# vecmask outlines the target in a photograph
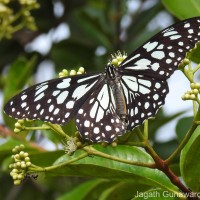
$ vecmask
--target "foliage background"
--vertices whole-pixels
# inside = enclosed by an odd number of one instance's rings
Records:
[[[46,78],[55,77],[64,68],[73,69],[79,66],[84,66],[87,71],[103,71],[111,53],[121,50],[130,53],[158,31],[178,20],[200,15],[197,1],[181,0],[165,0],[161,1],[153,0],[117,0],[111,1],[73,0],[37,0],[41,8],[30,11],[35,21],[38,30],[32,31],[26,28],[20,29],[13,33],[11,39],[3,37],[0,42],[0,85],[2,100],[1,107],[11,97],[25,87],[25,85],[31,85]],[[27,179],[19,186],[13,186],[13,182],[9,174],[8,164],[12,149],[16,144],[28,141],[31,149],[42,152],[48,149],[56,149],[60,147],[60,141],[55,137],[49,133],[24,133],[19,135],[15,135],[12,130],[15,121],[3,115],[0,132],[0,163],[1,167],[0,180],[1,185],[0,190],[0,199],[6,200],[17,199],[21,200],[26,199],[75,199],[98,199],[99,195],[104,192],[102,199],[111,199],[110,194],[116,199],[129,199],[131,196],[132,184],[123,186],[123,182],[116,183],[113,179],[113,181],[92,180],[87,183],[88,178],[70,177],[46,177],[40,176],[36,181],[33,179]],[[150,138],[156,151],[163,159],[168,157],[173,150],[175,149],[190,125],[192,117],[183,118],[177,123],[176,132],[177,136],[161,144],[160,142],[155,140],[155,134],[159,128],[184,113],[177,113],[167,117],[164,112],[160,110],[155,120],[150,122]],[[70,32],[59,39],[56,30],[61,27],[65,27]],[[178,176],[180,174],[178,166],[179,158],[171,166]],[[16,12],[21,12],[18,5],[12,2],[8,5]],[[66,129],[73,132],[75,129],[72,122]],[[144,185],[139,189],[145,190],[149,187]],[[38,44],[38,38],[44,38]],[[10,129],[5,131],[7,125]],[[80,184],[86,182],[85,186]],[[29,45],[33,43],[37,45]]]

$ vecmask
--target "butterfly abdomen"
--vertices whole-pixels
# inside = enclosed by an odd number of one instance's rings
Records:
[[[125,98],[124,96],[122,87],[120,81],[120,77],[116,69],[113,65],[108,65],[106,69],[106,75],[108,84],[111,88],[113,95],[116,106],[116,112],[118,116],[123,120],[121,121],[125,121],[127,116],[127,112]]]
[[[126,119],[127,113],[125,98],[123,92],[122,87],[120,83],[118,78],[117,78],[114,80],[109,82],[110,86],[111,86],[111,90],[112,90],[115,101],[116,107],[116,112],[121,119],[124,120]]]

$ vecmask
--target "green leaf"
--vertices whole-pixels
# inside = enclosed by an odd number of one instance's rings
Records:
[[[69,40],[64,40],[54,45],[50,53],[52,58],[57,65],[60,70],[64,68],[68,69],[66,70],[75,69],[79,66],[82,66],[86,68],[86,70],[88,70],[88,66],[93,67],[95,66],[94,63],[93,59],[96,47],[94,46],[87,46],[72,39],[67,39]]]
[[[66,155],[59,158],[55,163],[58,167],[50,171],[47,171],[47,173],[51,173],[55,175],[70,176],[96,177],[104,178],[113,180],[128,181],[134,181],[138,184],[143,184],[157,186],[173,191],[177,191],[177,188],[173,185],[165,174],[158,170],[145,167],[136,166],[115,161],[96,156],[89,156],[77,161],[73,163],[64,165],[63,163],[67,162],[70,160],[82,155],[84,152],[83,150],[79,150],[74,153],[74,155],[70,157]],[[149,163],[153,162],[152,158],[145,152],[140,149],[135,147],[125,146],[118,146],[114,148],[109,146],[105,148],[101,147],[101,145],[94,145],[97,150],[110,155],[123,159],[140,162]],[[60,163],[63,166],[59,166]]]
[[[6,143],[1,144],[0,147],[0,155],[3,154],[1,155],[5,154],[9,154],[12,153],[12,149],[17,145],[23,144],[25,147],[26,151],[29,150],[27,151],[38,150],[32,146],[31,145],[29,142],[23,141],[18,140],[13,138],[9,138],[4,142]]]
[[[78,32],[79,36],[83,35],[81,36],[82,40],[84,38],[85,41],[88,40],[87,42],[91,44],[102,45],[109,49],[111,49],[111,43],[109,40],[109,36],[111,36],[110,30],[112,29],[111,25],[113,24],[108,24],[108,20],[105,19],[105,17],[106,13],[100,11],[99,8],[87,8],[80,12],[75,12],[74,18],[76,26],[72,27],[77,29],[80,31],[76,31],[76,36]],[[106,28],[107,27],[108,27],[110,28]]]
[[[180,119],[179,119],[176,126],[176,134],[179,142],[181,142],[185,136],[185,135],[191,126],[193,121],[193,117],[185,117]]]
[[[159,156],[163,159],[167,159],[174,151],[177,148],[178,144],[178,143],[176,139],[171,140],[166,142],[159,143],[155,141],[153,145],[154,150],[157,152],[158,152]]]
[[[189,51],[187,57],[191,60],[196,63],[200,63],[200,44],[198,43],[196,48],[191,51],[190,53]]]
[[[55,161],[56,159],[62,155],[63,155],[64,151],[62,150],[55,150],[57,151],[43,152],[39,152],[39,153],[37,152],[29,153],[30,155],[31,162],[36,165],[43,167],[47,167],[52,165]]]
[[[176,194],[169,192],[165,190],[159,189],[153,189],[143,192],[139,192],[138,191],[137,196],[136,196],[131,200],[142,200],[146,199],[159,200],[177,200],[181,199],[178,197],[185,197],[181,194],[183,193]]]
[[[200,192],[200,178],[199,180],[200,174],[200,153],[199,149],[200,145],[200,126],[198,126],[193,133],[193,134],[188,142],[184,148],[181,153],[180,160],[180,167],[182,176],[185,182],[191,190],[196,192]]]
[[[174,15],[180,19],[185,19],[196,16],[200,16],[200,1],[198,0],[175,0],[177,1],[171,0],[162,0],[162,2],[167,9]]]
[[[174,114],[170,115],[167,115],[166,117],[165,111],[164,113],[163,109],[160,109],[156,115],[155,118],[155,120],[150,119],[149,122],[149,131],[150,139],[154,139],[155,135],[159,128],[175,119],[184,113],[182,110],[182,112],[178,112]]]
[[[143,192],[150,188],[150,187],[145,185],[132,183],[133,182],[119,182],[117,183],[103,191],[99,197],[99,200],[119,200],[130,199],[134,196],[139,192]]]
[[[29,60],[27,60],[27,59],[23,57],[19,57],[10,67],[6,78],[5,81],[4,96],[4,100],[6,101],[22,89],[29,78],[33,71],[33,69],[36,63],[36,57],[34,56]]]
[[[59,197],[57,200],[79,200],[90,199],[90,200],[94,199],[92,194],[95,190],[96,195],[98,194],[97,191],[100,187],[101,189],[103,184],[104,188],[105,186],[109,187],[110,183],[112,183],[112,182],[104,180],[90,180],[92,181],[88,181],[80,185],[74,189],[72,191],[65,194]]]
[[[36,57],[34,56],[29,60],[27,60],[27,59],[23,57],[19,57],[10,67],[6,78],[5,80],[4,95],[4,104],[12,97],[22,89],[26,83],[33,71],[33,69],[36,63]],[[9,118],[5,115],[4,114],[4,119],[6,123],[6,124],[11,126],[14,122],[9,116]]]

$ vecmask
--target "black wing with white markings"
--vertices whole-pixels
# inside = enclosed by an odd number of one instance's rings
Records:
[[[31,87],[18,94],[7,103],[4,108],[5,113],[17,119],[21,119],[25,118],[33,120],[37,119],[54,123],[59,124],[64,124],[70,121],[74,116],[85,101],[92,93],[99,84],[103,81],[100,74],[96,74],[94,75],[86,75],[70,76],[65,78],[61,78],[55,79],[38,84]]]
[[[162,80],[158,80],[154,78],[149,79],[148,77],[146,78],[138,76],[135,77],[127,75],[123,75],[121,81],[122,86],[124,93],[124,94],[126,101],[127,115],[128,125],[126,129],[131,130],[135,127],[142,124],[144,120],[149,118],[155,115],[160,106],[164,104],[166,95],[168,92],[168,86],[167,82]]]
[[[192,49],[193,49],[196,44],[200,41],[200,17],[196,17],[182,21],[172,25],[165,29],[160,32],[154,36],[147,42],[140,47],[129,55],[121,64],[119,68],[123,75],[126,71],[130,75],[139,74],[143,74],[150,77],[154,77],[164,79],[168,78],[177,68],[178,66],[185,57],[187,52]]]
[[[141,124],[146,119],[155,115],[160,106],[164,104],[166,96],[168,92],[168,86],[166,80],[177,68],[181,62],[185,57],[187,52],[194,48],[194,47],[200,40],[200,18],[196,17],[182,21],[167,28],[157,34],[131,54],[123,61],[119,67],[119,71],[126,101],[128,118],[128,129],[131,130],[136,126]]]
[[[96,89],[79,110],[76,116],[75,115],[76,121],[76,125],[83,138],[87,139],[94,142],[102,142],[102,141],[110,143],[116,139],[116,137],[123,135],[126,131],[126,126],[125,124],[116,113],[116,105],[112,91],[110,87],[107,83],[104,83],[104,84],[97,89]]]

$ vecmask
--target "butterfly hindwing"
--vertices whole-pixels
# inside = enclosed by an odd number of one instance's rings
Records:
[[[135,77],[127,75],[123,75],[121,81],[122,87],[123,89],[126,102],[128,126],[127,127],[128,130],[132,130],[135,126],[142,124],[144,120],[149,118],[155,115],[158,109],[164,104],[165,98],[168,92],[168,86],[166,81],[161,80],[149,79],[145,77]]]
[[[112,91],[110,87],[107,83],[104,83],[104,84],[97,89],[96,89],[79,110],[76,116],[75,115],[77,129],[78,129],[83,138],[95,142],[99,142],[104,141],[110,143],[114,140],[116,139],[116,137],[121,135],[126,132],[126,127],[125,123],[121,121],[120,117],[117,115],[116,110],[116,106],[114,98]]]
[[[54,123],[59,124],[64,124],[68,122],[73,118],[77,111],[99,83],[101,81],[99,73],[94,75],[85,75],[73,76],[62,78],[55,79],[38,84],[27,89],[17,95],[9,101],[6,105],[4,109],[7,114],[17,119],[21,119],[25,118],[33,120],[37,119]]]

